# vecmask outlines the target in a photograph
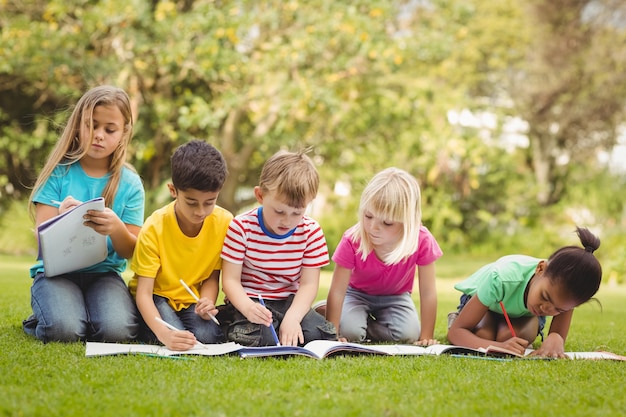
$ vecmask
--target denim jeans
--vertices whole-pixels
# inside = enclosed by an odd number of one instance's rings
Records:
[[[417,311],[410,293],[405,293],[397,295],[369,295],[348,286],[343,305],[340,322],[340,336],[344,337],[350,342],[362,342],[368,339],[377,342],[411,342],[419,340],[421,327]]]
[[[23,322],[23,328],[26,333],[39,339],[45,343],[53,341],[69,342],[82,341],[95,341],[118,342],[134,340],[137,336],[139,324],[139,315],[128,289],[121,276],[114,272],[104,273],[71,273],[50,278],[41,273],[35,275],[31,289],[31,303],[33,315]]]
[[[205,320],[200,316],[195,313],[195,304],[176,312],[169,304],[167,298],[157,295],[153,295],[153,299],[156,307],[163,320],[177,328],[183,330],[187,330],[194,334],[196,338],[199,342],[208,344],[225,342],[225,338],[221,329],[216,323],[211,320]],[[159,344],[159,340],[149,327],[141,320],[140,340],[146,343]]]
[[[249,322],[244,315],[237,310],[231,303],[224,306],[220,306],[220,312],[218,318],[226,330],[228,340],[239,343],[245,346],[271,346],[276,344],[270,328],[264,325]],[[334,326],[314,310],[310,309],[305,315],[300,323],[304,338],[304,344],[314,340],[338,340]],[[295,296],[291,295],[286,300],[265,300],[266,307],[272,312],[274,326],[277,334],[280,334],[280,325]],[[253,301],[258,302],[258,300],[253,298]]]

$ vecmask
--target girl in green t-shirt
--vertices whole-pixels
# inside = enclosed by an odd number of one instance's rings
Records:
[[[583,247],[569,246],[560,248],[546,260],[520,255],[509,255],[483,267],[454,287],[463,293],[458,313],[451,313],[453,321],[449,324],[448,339],[451,344],[477,348],[493,345],[522,354],[542,330],[546,315],[553,317],[548,335],[540,347],[532,354],[550,357],[565,357],[564,347],[574,308],[592,298],[599,289],[602,274],[601,265],[593,253],[600,245],[600,239],[587,229],[577,227],[576,231]]]

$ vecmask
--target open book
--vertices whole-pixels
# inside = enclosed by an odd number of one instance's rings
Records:
[[[232,342],[220,344],[202,344],[198,343],[194,348],[184,351],[177,351],[171,350],[161,345],[137,344],[105,343],[101,342],[86,342],[86,357],[115,355],[126,354],[143,354],[168,357],[166,356],[191,355],[214,356],[223,355],[239,351],[243,347],[236,343]]]
[[[600,351],[590,351],[586,352],[565,352],[568,358],[573,359],[604,360],[602,359],[611,360],[626,361],[626,356],[618,355],[612,352]],[[539,356],[532,356],[534,349],[527,349],[523,355],[506,349],[494,346],[490,346],[485,349],[477,349],[484,352],[488,356],[505,356],[522,358],[545,359],[553,359]]]
[[[37,229],[38,233],[39,253],[38,259],[42,259],[46,276],[54,276],[74,271],[91,266],[104,260],[108,253],[106,236],[98,233],[90,227],[84,225],[83,217],[88,210],[104,210],[105,206],[103,197],[99,197],[83,203],[40,224]]]
[[[441,344],[424,347],[414,345],[394,344],[387,344],[371,345],[333,341],[318,340],[307,343],[304,347],[282,346],[246,347],[232,342],[220,344],[199,344],[187,351],[172,351],[163,346],[153,345],[107,343],[91,342],[86,343],[86,357],[107,355],[130,354],[136,353],[160,356],[192,355],[215,356],[229,354],[237,354],[242,358],[294,356],[304,356],[316,359],[322,359],[339,355],[357,355],[361,354],[391,356],[435,356],[439,355],[497,357],[512,355],[509,351],[493,347],[476,349],[458,346]],[[604,359],[626,361],[626,357],[607,352],[569,352],[568,356],[573,359]],[[530,354],[531,350],[527,350],[526,355]]]

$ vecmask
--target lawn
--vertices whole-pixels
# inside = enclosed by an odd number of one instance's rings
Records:
[[[410,416],[419,415],[454,416],[541,416],[549,414],[568,416],[622,416],[626,409],[624,390],[626,362],[557,360],[551,361],[519,360],[504,362],[446,357],[389,357],[341,356],[319,361],[302,357],[239,360],[237,356],[193,357],[189,360],[164,359],[144,356],[84,357],[84,344],[42,344],[24,335],[20,323],[30,312],[28,267],[31,259],[0,256],[0,273],[3,290],[0,294],[0,347],[1,351],[0,416],[362,416]],[[626,287],[603,287],[597,297],[602,306],[592,302],[577,308],[566,347],[569,351],[605,349],[625,355]],[[446,314],[456,306],[457,294],[452,287],[454,282],[471,271],[485,260],[453,258],[440,260],[438,289],[440,296],[436,337],[445,342]],[[329,276],[325,273],[318,298],[324,297],[328,288]]]

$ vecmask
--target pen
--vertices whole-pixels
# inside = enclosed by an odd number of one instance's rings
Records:
[[[56,205],[60,205],[59,206],[63,203],[61,201],[55,200],[50,200],[51,203]]]
[[[275,341],[277,346],[280,346],[280,343],[274,327],[273,322],[272,322],[270,326],[270,329],[272,333],[272,335]],[[261,295],[262,294],[258,294],[258,298],[261,305],[265,307],[265,303]]]
[[[184,281],[183,279],[180,279],[180,282],[182,285],[193,298],[198,302],[200,301],[198,297]],[[207,313],[212,320],[213,321],[218,325],[220,325],[220,324],[216,317],[207,311]]]
[[[504,316],[511,333],[513,337],[517,337],[511,322],[509,317],[504,307],[504,305],[502,301],[500,301],[500,305]]]

